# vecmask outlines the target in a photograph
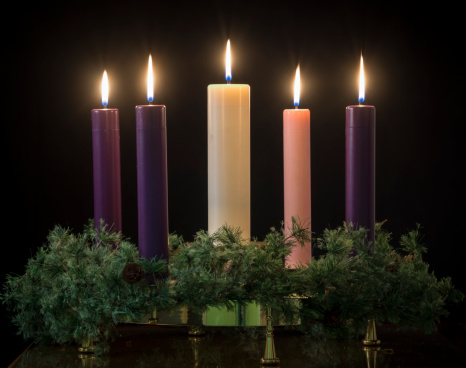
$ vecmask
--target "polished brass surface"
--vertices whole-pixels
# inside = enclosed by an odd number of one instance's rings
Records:
[[[260,359],[264,357],[265,328],[210,327],[206,328],[204,337],[188,336],[189,326],[133,325],[135,324],[118,325],[109,353],[104,355],[90,354],[82,354],[95,359],[85,360],[78,358],[77,346],[42,345],[34,344],[18,359],[14,368],[35,368],[58,367],[80,368],[84,366],[98,368],[158,367],[169,368],[251,368],[260,368]],[[362,346],[360,339],[328,340],[324,341],[311,338],[297,329],[274,326],[274,340],[276,352],[280,359],[280,368],[310,367],[314,368],[365,367],[389,368],[407,367],[411,368],[424,367],[455,368],[466,367],[466,359],[463,348],[452,342],[439,332],[428,335],[419,330],[400,330],[393,326],[377,325],[378,332],[383,338],[383,348],[376,346]]]
[[[93,340],[87,336],[85,336],[84,338],[83,336],[82,344],[78,349],[79,352],[82,353],[90,354],[94,353],[95,349],[93,342]]]
[[[194,366],[195,368],[199,367],[199,354],[201,341],[205,339],[204,338],[203,336],[190,336],[189,339],[190,342],[191,340],[192,351],[193,349]]]
[[[279,358],[276,356],[274,340],[272,320],[272,312],[270,306],[266,306],[267,323],[266,326],[266,339],[264,355],[261,359],[261,365],[278,365],[280,362]]]
[[[366,334],[365,339],[361,341],[363,344],[368,346],[379,345],[381,344],[381,341],[377,339],[377,334],[376,330],[375,319],[369,319],[368,322]]]
[[[78,357],[81,361],[82,365],[80,366],[87,368],[92,368],[94,367],[94,363],[95,357],[93,354],[79,354]]]
[[[369,368],[376,368],[377,366],[377,353],[382,349],[378,346],[365,346],[364,345],[363,350],[365,352],[366,358],[366,367]]]

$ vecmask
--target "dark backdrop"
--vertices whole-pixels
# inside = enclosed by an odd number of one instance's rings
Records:
[[[465,292],[464,271],[465,178],[464,77],[463,35],[459,10],[447,4],[414,8],[394,2],[332,2],[328,6],[320,2],[188,2],[134,1],[123,4],[114,2],[20,5],[3,12],[2,33],[2,158],[3,228],[2,283],[6,273],[21,273],[28,258],[43,243],[49,230],[57,223],[79,232],[93,215],[91,109],[100,107],[100,86],[103,69],[108,71],[110,86],[109,107],[120,108],[123,233],[137,243],[136,153],[134,105],[145,104],[145,81],[148,53],[153,55],[155,74],[155,103],[167,105],[168,136],[169,228],[189,241],[198,229],[207,229],[207,84],[224,83],[224,54],[227,37],[232,41],[233,82],[251,85],[251,153],[252,235],[262,238],[271,226],[280,226],[283,211],[282,110],[293,107],[292,85],[297,62],[301,65],[302,88],[301,107],[311,109],[312,191],[313,232],[319,236],[326,227],[340,226],[344,220],[345,106],[357,103],[357,79],[361,49],[364,53],[366,70],[366,103],[377,106],[377,153],[376,216],[393,235],[394,240],[420,222],[428,250],[427,260],[438,277],[449,276]],[[24,346],[2,309],[3,334],[12,344],[7,361],[19,354]],[[452,318],[465,321],[461,308],[454,308]]]

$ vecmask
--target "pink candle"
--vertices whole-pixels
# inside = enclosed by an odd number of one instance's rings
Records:
[[[296,71],[295,86],[295,97],[294,99],[295,109],[285,109],[283,115],[283,133],[284,155],[284,215],[285,233],[289,236],[292,223],[292,217],[298,217],[302,224],[311,230],[311,167],[310,160],[311,156],[310,143],[310,109],[298,109],[299,103],[300,82],[299,65]],[[311,245],[309,241],[303,248],[299,244],[293,248],[292,253],[286,258],[286,266],[293,268],[303,265],[311,261]]]

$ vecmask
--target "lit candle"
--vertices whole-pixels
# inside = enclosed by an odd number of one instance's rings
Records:
[[[292,217],[297,216],[302,223],[311,230],[311,172],[310,123],[310,109],[299,109],[300,87],[300,70],[298,65],[296,72],[294,94],[294,101],[295,109],[286,109],[283,113],[284,185],[284,221],[286,234],[289,235],[292,224]],[[304,265],[311,260],[311,244],[309,241],[304,247],[298,246],[294,247],[291,254],[286,259],[286,266],[293,268],[300,265]]]
[[[346,201],[345,218],[347,225],[355,229],[362,227],[368,230],[368,240],[373,246],[375,239],[375,147],[376,111],[374,106],[365,105],[361,105],[365,99],[365,85],[363,59],[361,54],[360,65],[359,88],[359,105],[346,106]]]
[[[150,105],[136,105],[136,136],[137,158],[137,182],[138,204],[138,243],[140,255],[148,259],[155,257],[168,260],[168,193],[167,170],[167,143],[166,120],[166,105],[151,105],[154,98],[154,82],[151,56],[149,56],[147,83],[147,99]]]
[[[231,226],[240,227],[245,238],[250,238],[250,86],[245,84],[229,84],[232,78],[231,71],[230,41],[228,39],[226,55],[226,84],[209,85],[207,90],[208,95],[208,230],[211,234],[226,223]]]
[[[103,109],[93,109],[91,114],[92,124],[93,160],[94,200],[94,216],[96,229],[99,229],[101,220],[111,229],[117,232],[122,231],[121,200],[121,183],[120,150],[119,109],[107,109],[108,101],[108,94],[109,90],[107,72],[104,71],[102,83],[102,101]]]

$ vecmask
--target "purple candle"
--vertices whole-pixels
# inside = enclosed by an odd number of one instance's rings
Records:
[[[352,105],[346,107],[346,199],[345,218],[347,225],[355,229],[362,227],[368,230],[368,240],[373,247],[375,243],[375,134],[376,112],[374,106],[362,105]],[[361,104],[364,100],[364,81],[363,60],[361,55],[360,86],[359,101]]]
[[[149,259],[155,257],[168,260],[168,193],[167,170],[167,145],[166,122],[166,107],[162,105],[150,105],[136,105],[136,133],[137,155],[137,179],[138,201],[138,240],[140,255]],[[150,104],[153,100],[153,85],[152,60],[149,55],[148,91],[147,97]]]
[[[108,83],[107,74],[105,70],[103,77],[102,86],[102,99],[103,109],[93,109],[91,113],[92,123],[93,163],[94,195],[94,217],[96,229],[99,229],[101,219],[112,231],[121,232],[122,228],[121,203],[121,181],[120,158],[120,141],[119,118],[119,109],[107,109],[108,101]]]

